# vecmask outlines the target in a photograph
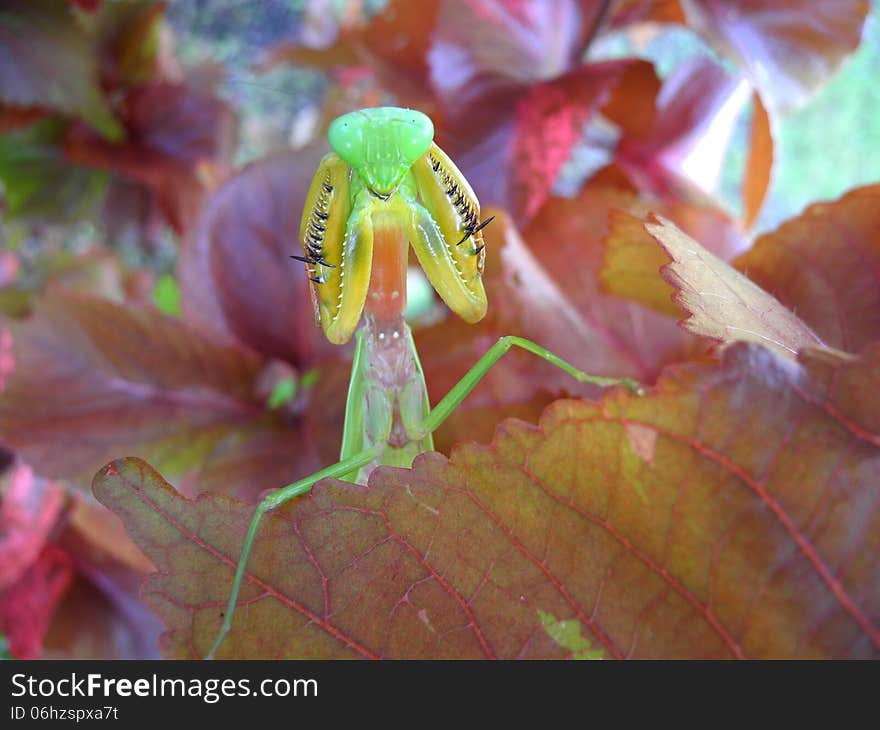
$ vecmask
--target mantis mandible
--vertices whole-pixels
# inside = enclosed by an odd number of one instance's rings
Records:
[[[308,490],[322,478],[333,477],[365,483],[370,471],[378,465],[409,467],[417,454],[434,449],[432,435],[502,355],[516,345],[563,369],[576,380],[604,386],[622,384],[637,392],[638,386],[630,380],[590,376],[531,341],[515,336],[501,337],[434,408],[430,408],[425,381],[410,329],[405,321],[407,253],[411,245],[426,276],[447,306],[470,324],[479,321],[487,311],[487,300],[481,278],[486,254],[482,230],[492,219],[480,220],[479,203],[468,182],[447,155],[434,142],[434,123],[420,111],[391,107],[361,109],[334,119],[327,132],[332,151],[321,160],[307,195],[299,235],[304,255],[292,256],[305,264],[317,319],[330,342],[343,345],[352,337],[360,320],[347,399],[340,461],[314,474],[269,494],[257,505],[245,537],[220,630],[207,658],[213,658],[230,630],[246,565],[263,515]]]

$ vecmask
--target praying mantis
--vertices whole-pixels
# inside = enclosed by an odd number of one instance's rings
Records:
[[[214,657],[231,629],[241,584],[263,515],[310,490],[317,481],[330,477],[365,483],[371,470],[380,465],[410,467],[416,455],[433,449],[432,435],[498,360],[513,347],[522,348],[562,369],[576,380],[602,386],[623,385],[638,393],[638,386],[631,380],[588,375],[530,340],[514,336],[501,337],[432,409],[430,405],[424,377],[409,326],[405,322],[407,257],[411,245],[429,281],[450,310],[471,324],[485,316],[488,304],[482,281],[485,253],[483,230],[493,219],[480,220],[480,205],[468,181],[435,142],[432,120],[417,110],[389,107],[366,108],[336,118],[327,129],[331,152],[320,161],[307,195],[299,233],[303,255],[291,256],[305,265],[317,319],[330,342],[341,345],[356,337],[339,462],[269,494],[257,505],[245,536],[220,630],[206,659]]]

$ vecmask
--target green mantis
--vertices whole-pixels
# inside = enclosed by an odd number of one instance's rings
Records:
[[[344,344],[355,334],[356,344],[339,462],[270,494],[257,505],[246,534],[221,627],[207,658],[213,658],[233,625],[235,609],[248,558],[264,514],[307,491],[322,478],[333,477],[365,483],[372,469],[380,465],[409,467],[417,454],[433,449],[432,435],[504,353],[516,345],[563,369],[576,380],[604,386],[619,384],[638,390],[631,380],[589,376],[528,339],[510,336],[500,338],[434,408],[430,407],[422,369],[405,316],[407,255],[411,245],[429,281],[449,308],[468,322],[478,322],[487,312],[487,297],[481,280],[486,252],[482,229],[493,219],[480,220],[480,207],[474,191],[452,161],[434,142],[432,121],[419,111],[391,107],[368,108],[339,117],[329,126],[328,137],[332,150],[319,164],[306,199],[300,231],[303,255],[292,256],[305,265],[318,322],[331,343]]]

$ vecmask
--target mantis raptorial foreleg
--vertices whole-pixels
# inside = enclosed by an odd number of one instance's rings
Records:
[[[639,385],[631,379],[594,376],[580,370],[532,341],[517,336],[504,336],[494,343],[490,348],[428,414],[422,423],[421,430],[425,436],[434,432],[463,401],[497,361],[513,347],[518,347],[534,354],[561,369],[579,382],[591,383],[602,387],[621,385],[637,393],[641,392]],[[249,524],[234,576],[231,591],[224,614],[224,619],[216,640],[206,658],[213,658],[232,626],[235,609],[247,564],[263,515],[289,501],[308,492],[321,479],[334,477],[341,478],[372,462],[383,448],[380,444],[361,451],[303,479],[275,491],[268,495],[259,503]]]

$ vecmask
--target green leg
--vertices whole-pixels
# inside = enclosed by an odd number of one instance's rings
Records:
[[[581,371],[548,350],[527,339],[515,336],[503,336],[493,345],[431,411],[423,423],[423,427],[426,433],[433,433],[470,393],[480,380],[503,355],[515,346],[532,353],[563,370],[579,382],[585,382],[602,386],[623,385],[635,393],[640,394],[642,389],[636,382],[628,378],[614,378],[594,376]]]
[[[626,378],[612,378],[592,376],[576,368],[544,348],[526,339],[514,336],[506,336],[500,338],[430,412],[422,424],[425,436],[436,430],[474,388],[480,380],[503,355],[515,346],[528,351],[558,367],[580,382],[587,382],[602,386],[622,385],[637,393],[641,392],[639,385],[633,380]],[[329,477],[345,478],[371,462],[384,448],[381,444],[347,457],[327,468],[270,494],[258,505],[248,527],[227,605],[222,626],[207,658],[212,659],[231,628],[236,605],[247,562],[263,515],[293,498],[308,492],[318,480]],[[357,434],[347,428],[345,441],[350,445],[357,440]],[[362,346],[358,341],[358,353]]]
[[[364,377],[363,373],[365,356],[364,351],[363,328],[357,330],[355,337],[356,345],[352,365],[346,404],[346,408],[340,457],[341,461],[363,450],[364,445],[363,432],[363,401]]]
[[[250,521],[239,558],[224,616],[223,624],[211,649],[205,658],[212,659],[230,630],[233,622],[233,617],[246,567],[259,525],[264,514],[291,499],[308,492],[317,481],[330,477],[341,477],[369,463],[377,456],[379,449],[375,448],[362,451],[290,485],[281,488],[266,496],[257,507]]]

